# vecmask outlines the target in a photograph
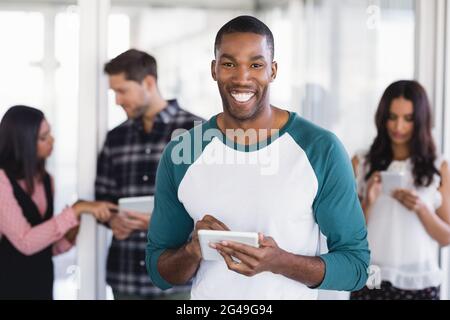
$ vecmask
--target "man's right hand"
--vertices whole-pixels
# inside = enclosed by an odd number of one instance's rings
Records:
[[[172,284],[177,285],[185,284],[195,275],[202,260],[201,250],[198,238],[198,230],[230,230],[224,223],[209,215],[206,215],[200,220],[196,222],[191,241],[179,248],[173,249],[167,248],[160,256],[157,263],[157,269],[163,279]]]
[[[201,260],[201,252],[200,245],[198,237],[198,230],[218,230],[229,231],[230,229],[223,223],[214,217],[210,215],[205,215],[202,220],[197,221],[192,237],[192,239],[186,246],[186,250],[192,255]]]
[[[119,240],[123,240],[127,239],[134,230],[140,230],[140,222],[134,219],[128,218],[126,214],[119,213],[119,214],[113,214],[110,220],[109,224],[112,230],[114,237]]]

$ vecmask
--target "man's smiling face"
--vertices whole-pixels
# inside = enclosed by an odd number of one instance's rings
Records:
[[[246,121],[254,119],[263,108],[270,107],[269,98],[269,84],[276,78],[277,66],[273,59],[272,55],[265,36],[248,32],[237,32],[223,35],[216,52],[216,59],[212,63],[212,75],[214,79],[218,84],[219,91],[223,102],[224,112],[236,120],[241,121]]]

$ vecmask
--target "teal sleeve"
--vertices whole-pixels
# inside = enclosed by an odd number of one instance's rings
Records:
[[[157,170],[155,200],[155,206],[149,226],[148,235],[148,241],[146,251],[146,265],[148,273],[154,284],[158,287],[164,290],[173,286],[160,275],[158,268],[158,262],[159,258],[164,251],[168,249],[175,249],[180,247],[187,242],[193,229],[193,221],[178,198],[177,194],[178,188],[175,178],[175,172],[180,165],[175,165],[171,159],[171,142],[164,152]]]
[[[356,185],[350,161],[344,148],[338,139],[332,134],[328,134],[321,138],[327,140],[322,144],[326,156],[316,163],[315,170],[319,180],[318,193],[313,205],[314,214],[321,231],[326,236],[329,253],[320,256],[326,265],[325,276],[319,288],[320,289],[350,291],[358,290],[364,286],[367,280],[370,255],[367,239],[367,232],[363,213],[357,196]]]

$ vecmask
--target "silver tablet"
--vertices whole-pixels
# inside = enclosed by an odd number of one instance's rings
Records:
[[[222,260],[223,262],[223,257],[214,249],[209,246],[210,243],[217,243],[223,241],[230,241],[242,243],[254,247],[259,248],[258,233],[252,232],[239,232],[227,231],[205,230],[199,230],[198,233],[202,256],[204,260]]]
[[[388,195],[392,195],[392,192],[396,190],[397,189],[405,188],[406,184],[405,178],[406,180],[405,174],[401,173],[394,172],[382,171],[381,174],[381,180],[382,190],[383,194]]]
[[[152,196],[145,196],[141,197],[136,197],[120,198],[118,204],[119,202],[119,211],[128,211],[141,213],[151,215],[154,209],[154,197]]]

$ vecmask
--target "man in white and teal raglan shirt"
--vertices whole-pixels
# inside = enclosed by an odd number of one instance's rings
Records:
[[[216,36],[215,57],[211,67],[213,79],[217,82],[223,103],[224,112],[172,140],[165,150],[158,168],[156,184],[155,207],[149,229],[146,261],[149,274],[155,285],[163,289],[193,280],[191,299],[317,299],[317,289],[354,291],[365,286],[370,255],[366,238],[366,228],[356,191],[352,169],[344,148],[334,135],[299,117],[296,113],[284,111],[269,104],[269,85],[276,77],[277,65],[274,61],[274,43],[272,33],[264,23],[253,17],[240,16],[225,24]],[[202,261],[197,231],[201,229],[226,230],[246,232],[259,232],[260,248],[234,243],[211,244],[224,257],[223,261]],[[321,231],[327,238],[328,254],[319,255],[319,235]],[[232,257],[239,259],[239,264]]]

